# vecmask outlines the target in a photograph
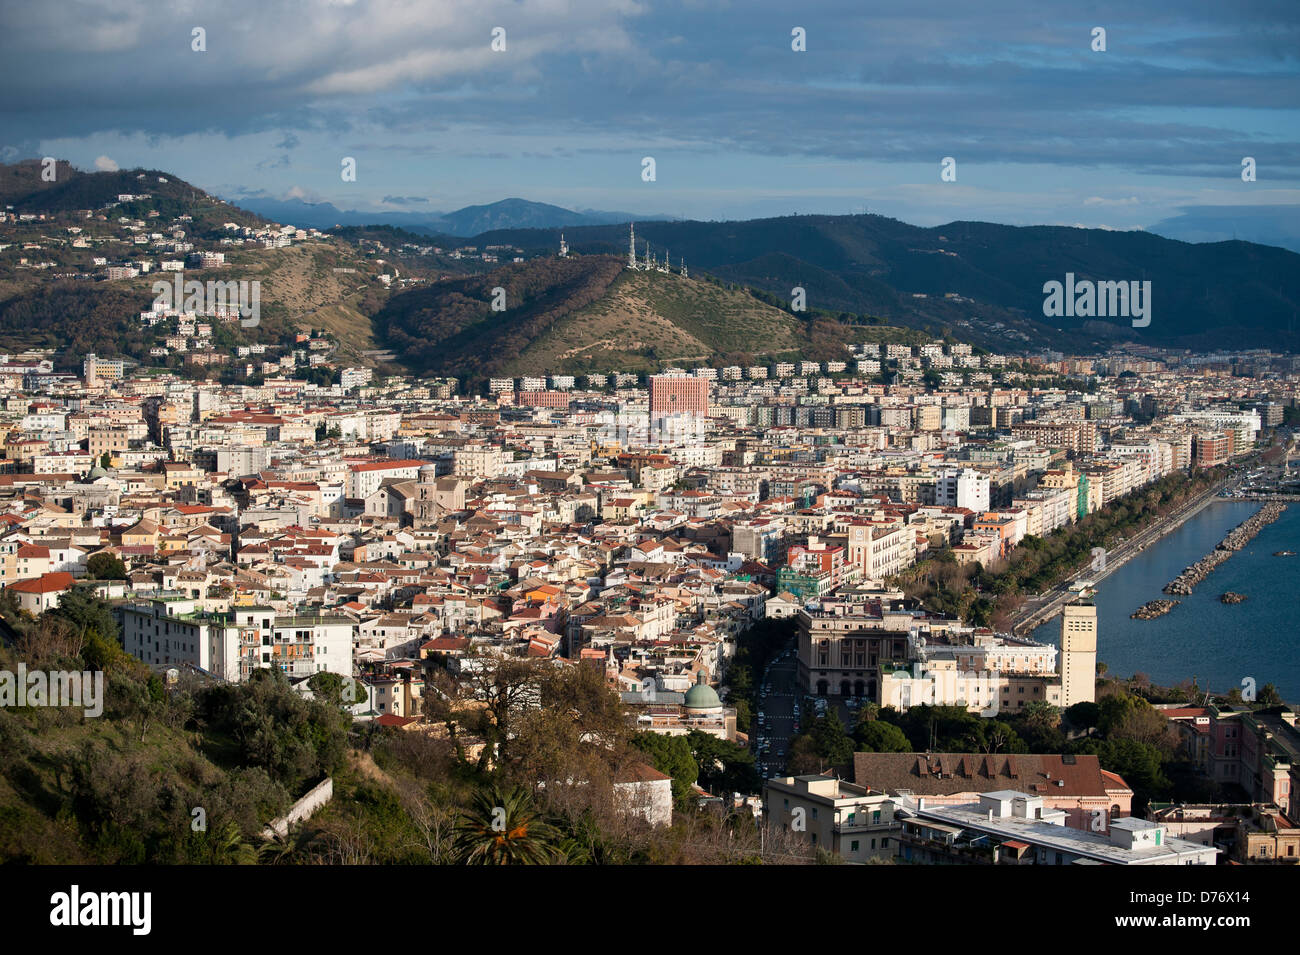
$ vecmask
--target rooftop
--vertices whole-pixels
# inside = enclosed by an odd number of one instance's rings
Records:
[[[1217,854],[1219,850],[1176,838],[1163,838],[1160,845],[1143,846],[1131,849],[1116,843],[1106,836],[1019,816],[989,817],[987,811],[981,811],[980,804],[964,804],[956,806],[942,806],[914,810],[914,815],[920,818],[993,835],[1005,840],[1013,840],[1054,851],[1080,856],[1104,863],[1123,865],[1192,864],[1192,860],[1210,853]],[[1118,827],[1121,822],[1130,822],[1129,828],[1145,828],[1157,825],[1143,820],[1116,820],[1112,827]]]

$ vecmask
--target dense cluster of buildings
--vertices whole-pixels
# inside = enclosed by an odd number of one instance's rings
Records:
[[[937,344],[857,346],[841,361],[666,370],[646,380],[620,373],[491,380],[487,397],[463,396],[456,381],[377,378],[366,368],[345,369],[342,385],[307,385],[278,363],[259,384],[225,385],[164,373],[134,374],[120,361],[85,355],[80,376],[54,374],[49,354],[1,355],[0,581],[22,608],[37,614],[74,586],[92,586],[117,606],[127,650],[157,668],[195,667],[219,679],[241,681],[258,668],[277,668],[296,680],[324,671],[357,678],[366,691],[358,709],[405,725],[419,719],[428,662],[456,668],[487,652],[599,668],[645,731],[737,738],[735,711],[725,702],[728,669],[742,632],[762,618],[797,618],[799,679],[807,694],[861,699],[902,710],[920,703],[956,704],[988,716],[1040,701],[1063,707],[1093,697],[1097,615],[1085,592],[1066,609],[1061,646],[1049,646],[928,613],[903,598],[892,577],[936,553],[995,567],[1029,536],[1044,536],[1172,472],[1219,462],[1250,452],[1275,407],[1295,404],[1294,388],[1146,359],[1130,375],[1096,377],[1088,393],[1032,385],[1032,377],[1065,372],[1046,359],[997,383],[975,379],[1005,365],[1001,358]],[[1194,853],[1142,827],[1064,836],[1052,829],[1104,802],[1107,814],[1127,815],[1127,787],[1100,771],[1065,794],[1036,779],[1054,770],[966,762],[939,778],[982,773],[1008,793],[993,816],[971,806],[989,786],[938,792],[865,771],[833,792],[805,779],[781,784],[809,800],[889,802],[889,830],[841,848],[852,857],[906,845],[934,853],[954,829],[1074,859],[1205,859]],[[87,579],[88,561],[107,552],[124,562],[123,579]],[[896,372],[891,385],[877,379],[881,361]],[[944,376],[937,388],[918,379],[932,369]]]

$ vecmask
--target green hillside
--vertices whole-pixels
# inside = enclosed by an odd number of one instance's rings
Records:
[[[716,363],[751,363],[778,357],[843,358],[848,341],[904,339],[918,334],[907,329],[867,328],[851,324],[858,316],[833,316],[811,312],[796,314],[777,306],[780,300],[712,279],[627,270],[619,257],[608,255],[536,259],[503,267],[486,275],[453,279],[391,296],[373,316],[376,341],[398,353],[409,366],[420,373],[459,374],[478,380],[491,376],[620,371],[656,371],[669,364]],[[491,305],[495,288],[504,289],[506,310],[494,313]]]
[[[678,275],[622,270],[601,299],[572,313],[534,340],[515,361],[504,366],[506,374],[523,374],[529,369],[556,369],[562,371],[657,370],[663,362],[706,362],[726,355],[773,356],[797,353],[808,344],[804,324],[797,317],[761,302],[745,291]]]
[[[54,182],[43,179],[44,166],[37,159],[0,166],[0,204],[12,206],[15,213],[67,213],[82,210],[102,210],[111,205],[111,215],[145,219],[153,211],[165,222],[178,215],[191,215],[193,232],[206,233],[219,229],[227,222],[253,227],[267,224],[267,220],[223,201],[165,171],[136,169],[107,172],[84,172],[61,160],[54,164]],[[144,195],[150,198],[118,203],[118,195]]]

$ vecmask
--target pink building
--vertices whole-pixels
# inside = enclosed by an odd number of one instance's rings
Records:
[[[674,414],[690,414],[702,417],[708,417],[709,382],[704,379],[682,376],[657,375],[650,377],[649,411],[651,419]]]

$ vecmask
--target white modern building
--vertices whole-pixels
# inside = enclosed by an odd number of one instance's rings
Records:
[[[353,621],[343,616],[282,615],[267,607],[236,607],[225,613],[202,611],[200,599],[160,596],[123,607],[123,642],[126,650],[148,665],[191,664],[233,683],[246,679],[255,668],[277,668],[291,677],[303,677],[326,671],[346,676],[352,674]]]
[[[995,864],[1073,865],[1214,865],[1219,849],[1171,837],[1163,824],[1130,817],[1110,820],[1109,832],[1092,832],[1066,826],[1066,811],[1044,807],[1044,797],[1007,789],[978,795],[978,803],[927,807],[925,798],[902,799],[900,859],[915,862],[969,861],[975,863],[991,858]]]
[[[937,472],[935,488],[935,504],[942,506],[965,508],[976,513],[982,513],[990,508],[990,480],[988,476],[972,469],[948,469]]]

